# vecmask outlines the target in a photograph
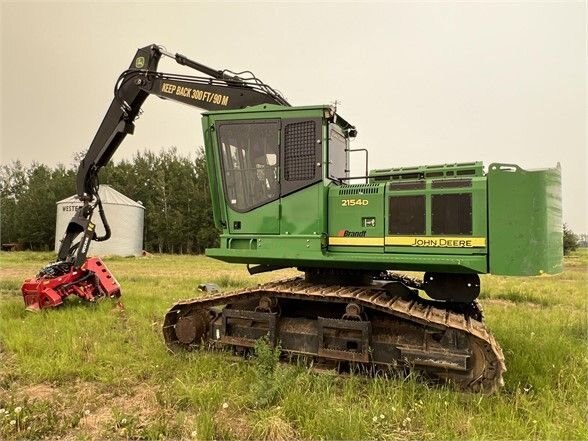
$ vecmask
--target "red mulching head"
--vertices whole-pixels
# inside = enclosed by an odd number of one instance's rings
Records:
[[[42,309],[56,307],[62,304],[64,298],[72,294],[92,302],[101,296],[112,297],[119,297],[121,293],[119,284],[100,258],[94,257],[87,259],[80,269],[65,265],[65,271],[62,263],[56,271],[56,265],[51,265],[45,269],[34,279],[25,280],[21,288],[26,309],[30,311],[37,311]]]

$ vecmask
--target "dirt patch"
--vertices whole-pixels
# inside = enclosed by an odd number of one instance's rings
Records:
[[[73,392],[78,402],[83,403],[88,401],[95,402],[97,397],[105,396],[109,394],[100,393],[98,387],[95,383],[83,381],[76,381],[73,387]]]
[[[146,425],[157,417],[163,411],[158,403],[155,390],[144,386],[137,386],[125,393],[101,392],[99,386],[93,383],[79,382],[74,386],[76,400],[82,407],[83,415],[75,432],[66,435],[74,437],[71,439],[77,439],[78,434],[93,440],[105,439],[117,432],[116,412],[136,417],[138,426]]]
[[[215,423],[229,431],[233,438],[243,440],[251,438],[251,428],[249,422],[242,412],[230,411],[227,409],[221,409],[215,413]]]
[[[78,381],[73,384],[61,387],[43,383],[18,388],[14,390],[14,396],[18,402],[33,401],[49,402],[60,418],[72,418],[77,415],[79,419],[77,426],[58,438],[65,440],[76,440],[81,436],[94,440],[100,440],[112,435],[116,429],[116,413],[135,416],[139,426],[146,425],[155,420],[163,410],[158,403],[155,390],[146,386],[137,386],[127,391],[113,391],[98,383]]]
[[[21,398],[27,399],[33,401],[45,401],[54,400],[58,398],[59,394],[59,390],[53,386],[49,384],[44,384],[42,383],[34,385],[25,387],[18,391],[17,395]]]
[[[120,396],[114,398],[111,403],[111,408],[115,408],[117,407],[126,411],[132,411],[140,418],[149,418],[158,414],[161,409],[156,396],[155,390],[149,388],[145,386],[137,386],[132,389],[130,393]]]
[[[103,433],[108,429],[108,425],[112,418],[112,412],[110,407],[103,406],[93,411],[87,411],[81,419],[77,429],[80,432],[91,439],[103,439]]]

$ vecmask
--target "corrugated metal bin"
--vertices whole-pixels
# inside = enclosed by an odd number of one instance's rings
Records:
[[[109,255],[128,256],[138,256],[142,254],[143,248],[144,208],[140,203],[136,202],[107,185],[101,185],[99,189],[99,195],[102,202],[107,219],[112,231],[111,239],[103,242],[92,241],[88,255],[101,256]],[[72,196],[56,203],[57,207],[56,224],[55,251],[57,252],[69,221],[76,211],[82,204],[76,196]],[[97,226],[97,232],[99,236],[104,234],[104,227],[96,208],[92,220]]]

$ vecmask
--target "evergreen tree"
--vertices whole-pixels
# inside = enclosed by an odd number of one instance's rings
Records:
[[[563,249],[564,255],[569,255],[572,251],[576,251],[578,246],[578,237],[565,223],[563,226]]]
[[[217,232],[214,228],[204,153],[201,148],[194,157],[180,155],[175,147],[158,152],[136,153],[132,160],[124,160],[110,163],[101,170],[99,178],[101,183],[110,185],[130,198],[141,202],[145,209],[144,248],[151,252],[200,253],[217,243]],[[68,168],[61,165],[51,168],[41,164],[33,164],[29,167],[24,167],[18,162],[0,167],[0,201],[1,239],[3,243],[19,242],[29,249],[52,249],[55,235],[56,202],[75,193],[75,182],[77,171],[77,160]]]

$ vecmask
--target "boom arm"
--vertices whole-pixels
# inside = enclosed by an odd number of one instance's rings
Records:
[[[68,226],[58,254],[58,261],[73,260],[76,266],[81,266],[85,260],[88,247],[91,240],[107,240],[110,236],[110,229],[106,220],[98,194],[98,174],[101,168],[106,165],[127,135],[134,133],[134,121],[141,111],[141,107],[148,96],[152,94],[165,99],[169,99],[207,110],[236,109],[262,104],[274,104],[289,106],[288,102],[275,90],[262,82],[248,71],[237,74],[224,70],[216,70],[189,59],[181,54],[170,54],[157,45],[150,45],[138,50],[129,68],[121,74],[115,86],[114,98],[78,170],[76,185],[78,197],[84,202],[84,206],[75,214]],[[162,73],[156,70],[162,56],[173,58],[178,64],[190,67],[209,76],[203,77]],[[105,236],[97,237],[91,219],[92,211],[98,207],[106,232]],[[82,231],[84,235],[79,244],[73,245],[74,240]],[[72,254],[77,250],[75,258]]]
[[[123,72],[119,78],[115,87],[115,96],[79,168],[77,178],[77,194],[83,200],[91,200],[96,196],[94,191],[96,178],[99,171],[110,159],[126,136],[134,131],[134,121],[140,112],[141,107],[148,95],[153,94],[165,99],[170,99],[207,110],[236,109],[265,103],[289,106],[288,102],[276,91],[256,78],[249,72],[250,77],[246,78],[230,74],[226,71],[215,70],[191,60],[180,54],[169,54],[156,45],[151,45],[138,50],[129,69]],[[162,55],[174,58],[178,64],[187,66],[210,76],[202,77],[169,74],[157,72],[157,65]]]

